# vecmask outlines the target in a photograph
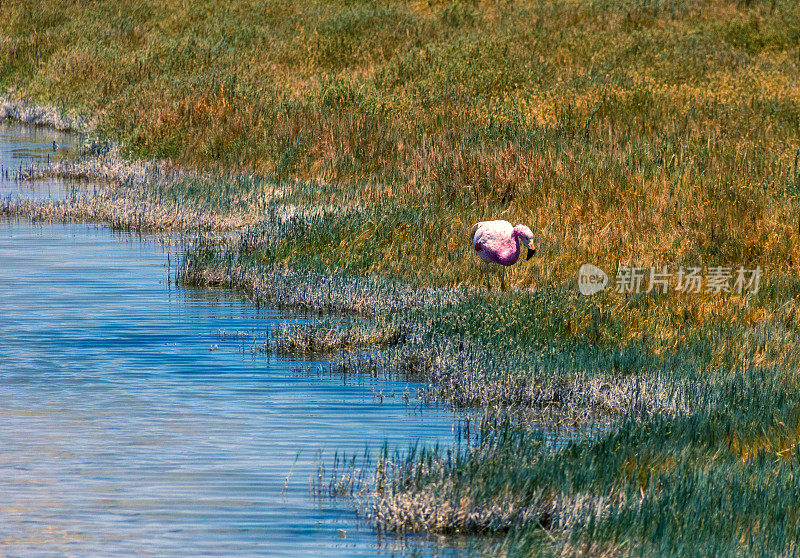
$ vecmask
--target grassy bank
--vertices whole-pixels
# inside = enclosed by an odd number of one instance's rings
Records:
[[[201,6],[142,0],[60,6],[18,0],[4,3],[0,23],[0,87],[95,116],[98,129],[122,141],[131,155],[232,171],[253,171],[276,181],[318,181],[302,195],[398,206],[374,224],[394,231],[390,243],[353,242],[328,248],[337,262],[369,257],[375,269],[443,283],[481,278],[471,261],[449,262],[440,257],[463,247],[465,230],[476,220],[496,215],[527,224],[555,247],[542,264],[519,269],[512,281],[524,287],[568,280],[583,260],[611,268],[619,262],[757,261],[774,271],[797,272],[798,161],[797,36],[800,14],[792,2],[509,2],[501,6],[468,2],[373,3],[265,2],[205,3]]]
[[[119,142],[126,157],[163,160],[187,172],[168,181],[132,181],[118,198],[143,200],[124,212],[134,229],[139,206],[153,224],[165,221],[157,207],[179,208],[188,229],[196,222],[250,226],[234,243],[203,246],[187,257],[185,281],[240,289],[256,300],[326,312],[355,312],[377,319],[373,325],[278,332],[267,350],[342,352],[330,366],[342,373],[401,374],[428,382],[423,398],[461,406],[514,410],[514,428],[487,431],[478,447],[463,455],[415,454],[379,466],[370,511],[378,529],[496,534],[505,550],[579,553],[795,552],[798,409],[800,184],[800,7],[790,1],[707,1],[313,2],[212,2],[199,5],[138,0],[66,5],[14,0],[0,6],[0,90],[91,115],[97,133]],[[759,266],[766,271],[758,294],[576,294],[575,275],[582,262],[593,262],[612,274],[620,266]],[[537,236],[537,258],[513,269],[514,295],[482,295],[483,270],[469,247],[469,225],[491,216],[528,224]],[[614,425],[606,436],[558,452],[544,452],[529,423]],[[83,218],[88,211],[55,208],[41,214]]]

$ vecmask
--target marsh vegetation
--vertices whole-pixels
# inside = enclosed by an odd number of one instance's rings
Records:
[[[196,243],[184,262],[184,281],[233,288],[260,302],[369,317],[352,328],[287,329],[272,340],[274,350],[336,351],[330,368],[342,373],[403,374],[429,383],[422,397],[458,406],[508,410],[510,420],[497,419],[466,452],[411,452],[374,464],[369,512],[377,529],[497,535],[493,542],[509,552],[598,553],[796,553],[800,361],[800,225],[800,6],[787,0],[418,2],[209,2],[200,4],[137,0],[62,5],[16,0],[0,7],[0,87],[8,94],[90,115],[99,141],[119,141],[122,156],[176,172],[143,172],[141,181],[110,178],[121,200],[143,200],[125,211],[117,226],[141,227],[185,214],[178,229],[236,229],[236,236]],[[587,261],[612,273],[621,266],[760,266],[765,272],[758,293],[600,293],[587,299],[576,292],[575,273]],[[529,224],[538,238],[537,257],[511,274],[512,294],[482,293],[483,269],[471,253],[467,231],[473,222],[492,217]],[[533,426],[542,424],[603,425],[604,433],[550,452]]]

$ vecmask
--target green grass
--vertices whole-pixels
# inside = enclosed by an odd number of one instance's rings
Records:
[[[498,530],[488,522],[467,523],[499,502],[501,509],[531,510],[525,522],[512,522],[501,545],[515,553],[539,550],[552,543],[542,531],[547,528],[575,551],[595,547],[615,549],[617,553],[660,553],[672,555],[793,553],[797,551],[797,412],[796,399],[789,398],[768,370],[752,370],[730,379],[725,387],[736,407],[721,406],[683,418],[630,423],[593,443],[578,444],[556,454],[537,451],[542,441],[526,431],[507,429],[491,433],[466,455],[436,451],[418,453],[395,464],[391,485],[384,485],[384,498],[377,508],[391,529],[415,529],[422,522],[410,500],[424,500],[427,494],[457,507],[435,528],[444,531]],[[571,495],[580,499],[558,500]]]
[[[576,445],[561,453],[542,452],[537,435],[522,427],[488,433],[480,446],[462,457],[411,454],[392,479],[395,509],[416,514],[415,498],[432,498],[444,510],[531,507],[576,513],[463,523],[455,513],[439,524],[414,520],[403,528],[498,533],[509,552],[664,553],[796,553],[796,451],[800,341],[800,102],[800,6],[787,0],[432,1],[247,1],[188,3],[142,0],[55,4],[30,0],[12,0],[0,6],[0,90],[96,117],[97,133],[120,142],[132,158],[164,158],[202,174],[145,188],[142,198],[209,214],[236,215],[255,226],[239,245],[190,254],[193,282],[248,288],[254,298],[316,310],[356,311],[375,316],[408,335],[371,352],[362,346],[378,332],[286,331],[283,346],[357,349],[334,365],[341,371],[404,373],[433,382],[433,398],[460,405],[524,405],[553,412],[553,393],[575,421],[583,408],[614,414],[615,430],[595,442]],[[766,274],[756,296],[576,294],[575,274],[583,262],[593,262],[611,274],[621,265],[761,265]],[[413,294],[396,280],[422,287],[483,286],[483,269],[469,247],[470,225],[490,217],[525,223],[537,233],[538,256],[512,269],[513,295],[456,291],[436,300]],[[608,503],[605,514],[580,509],[580,503]],[[302,211],[319,206],[347,206],[347,211]],[[669,407],[670,389],[684,406]],[[283,203],[302,208],[279,215]]]
[[[620,260],[659,263],[663,261],[758,262],[774,272],[797,272],[799,108],[796,96],[799,11],[794,2],[575,2],[551,1],[503,3],[443,2],[236,2],[177,7],[170,3],[142,0],[58,6],[19,0],[4,3],[0,28],[0,87],[98,116],[100,130],[122,141],[132,156],[169,158],[180,164],[257,173],[271,180],[298,180],[319,183],[333,199],[356,199],[367,205],[393,203],[423,229],[419,235],[398,232],[389,242],[329,247],[330,259],[343,266],[352,259],[372,257],[380,269],[442,283],[481,279],[470,259],[450,264],[441,255],[461,249],[466,229],[478,219],[499,216],[528,224],[555,246],[544,265],[521,268],[513,280],[518,286],[541,285],[567,280],[585,259],[610,269]],[[371,224],[391,229],[398,225],[392,211]],[[398,252],[405,257],[402,269],[393,269]],[[424,237],[428,251],[415,247]]]

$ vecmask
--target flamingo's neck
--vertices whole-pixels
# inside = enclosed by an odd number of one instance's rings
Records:
[[[521,225],[518,225],[513,228],[512,233],[512,238],[518,239],[519,238],[523,237],[525,234],[524,230],[523,230],[525,227]]]
[[[519,240],[516,236],[512,234],[512,239],[514,243],[513,249],[503,258],[502,265],[513,265],[518,260],[520,253],[520,244]]]

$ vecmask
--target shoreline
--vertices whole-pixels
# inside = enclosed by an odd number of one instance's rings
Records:
[[[473,357],[457,357],[450,366],[447,358],[463,351],[446,338],[437,339],[433,348],[425,347],[425,326],[413,321],[405,325],[389,322],[390,331],[412,328],[401,339],[374,328],[339,331],[326,330],[324,324],[283,329],[270,348],[267,344],[261,349],[299,354],[329,346],[336,356],[325,372],[342,375],[361,374],[401,378],[411,381],[423,381],[429,386],[418,393],[416,398],[424,405],[447,405],[456,408],[485,409],[484,424],[503,422],[513,415],[520,424],[539,422],[544,429],[563,423],[611,426],[600,418],[604,412],[620,413],[631,404],[621,402],[631,395],[616,395],[618,402],[613,404],[606,394],[614,379],[596,380],[593,396],[580,390],[583,380],[577,377],[575,386],[531,384],[491,387],[491,383],[476,384],[463,366],[469,361],[478,364],[474,349],[466,349]],[[205,245],[232,254],[247,237],[246,229],[265,217],[259,214],[246,220],[189,210],[177,202],[171,205],[152,199],[148,189],[185,179],[190,174],[163,162],[125,160],[115,143],[91,143],[78,160],[24,168],[16,179],[28,181],[58,179],[105,184],[91,193],[82,191],[63,200],[0,200],[0,214],[50,222],[94,222],[119,230],[153,233],[186,232],[199,234],[195,242],[183,241],[200,253]],[[381,320],[415,309],[429,310],[457,304],[476,291],[469,289],[415,288],[405,282],[374,275],[363,277],[295,269],[285,266],[203,265],[189,257],[181,266],[176,280],[192,286],[217,287],[236,292],[256,304],[266,304],[323,314],[354,314]],[[425,498],[397,495],[390,504],[383,500],[365,511],[373,527],[380,531],[399,531],[398,527],[431,503]],[[24,115],[25,121],[5,120],[22,124],[54,127],[51,123],[80,122],[86,134],[89,130],[85,119],[67,120],[53,107],[40,107],[19,103],[23,109],[5,114]],[[282,224],[297,217],[294,206],[278,205],[272,208],[272,224]],[[473,526],[477,532],[497,523],[496,512],[486,511]],[[433,533],[446,531],[440,520],[418,523],[414,531]],[[239,237],[203,241],[203,234],[237,232]],[[326,211],[311,211],[307,216],[313,219]],[[264,230],[254,246],[264,243]],[[498,414],[497,405],[510,409]],[[74,130],[63,123],[61,131]],[[630,392],[631,387],[621,387],[623,393]],[[553,407],[554,399],[565,402]],[[602,410],[596,417],[591,408]],[[531,511],[519,516],[529,519]],[[510,522],[504,513],[504,526]],[[267,243],[273,235],[266,233]]]
[[[703,494],[715,494],[730,481],[746,483],[747,471],[726,477],[731,462],[746,471],[763,447],[793,456],[794,414],[773,409],[793,405],[785,387],[794,383],[792,348],[800,344],[789,331],[796,319],[773,309],[774,319],[760,326],[749,301],[657,300],[645,297],[582,297],[563,285],[499,295],[466,286],[417,288],[409,282],[374,273],[348,273],[310,259],[298,259],[290,244],[322,230],[325,234],[304,245],[319,248],[352,215],[366,231],[372,222],[360,207],[310,206],[287,204],[291,193],[255,177],[197,176],[158,162],[126,161],[113,144],[94,145],[83,162],[24,169],[23,180],[64,177],[107,183],[90,195],[75,195],[62,202],[0,201],[0,213],[49,221],[96,221],[124,230],[199,233],[178,270],[183,284],[234,290],[254,303],[290,307],[323,316],[314,324],[277,330],[258,350],[296,354],[323,353],[334,355],[320,373],[395,377],[426,383],[415,395],[422,404],[476,410],[476,443],[455,454],[443,448],[420,454],[407,447],[357,473],[340,464],[317,481],[316,494],[351,498],[368,524],[378,532],[510,537],[501,549],[568,549],[591,525],[623,530],[635,521],[655,522],[681,497],[682,483],[697,474],[705,475],[693,485]],[[327,314],[367,317],[367,323],[333,327],[323,319]],[[613,538],[596,537],[585,542],[598,552],[619,552]],[[564,445],[552,450],[541,433],[549,429],[568,433]],[[762,307],[787,308],[780,291],[772,286]],[[624,337],[622,320],[643,319],[640,335]],[[696,316],[718,312],[720,323],[700,321]],[[232,192],[222,201],[212,196],[219,191]],[[53,108],[30,112],[50,116]],[[713,468],[719,454],[727,464]],[[781,417],[765,426],[764,417]],[[214,239],[220,228],[230,233]],[[748,495],[746,484],[736,494]]]
[[[64,132],[89,133],[94,127],[94,123],[88,119],[52,106],[32,104],[19,97],[7,94],[0,94],[0,121],[6,120],[27,125],[49,127]]]
[[[184,227],[195,240],[181,267],[185,283],[235,290],[255,303],[304,308],[312,320],[263,335],[252,346],[255,351],[326,355],[320,374],[391,376],[421,380],[417,399],[445,409],[470,407],[469,435],[458,448],[401,448],[361,467],[362,486],[350,492],[349,460],[319,477],[319,495],[353,497],[376,531],[465,533],[500,555],[794,555],[800,551],[796,478],[800,454],[800,104],[796,84],[800,79],[800,4],[789,2],[534,2],[326,3],[322,2],[197,4],[123,0],[111,11],[101,3],[1,5],[0,88],[7,98],[3,111],[19,119],[93,132],[113,141],[87,144],[86,163],[61,173],[107,180],[106,197],[41,209],[42,218],[97,216],[122,227]],[[500,219],[532,230],[537,256],[505,270],[509,292],[486,292],[486,268],[474,252],[468,231],[473,223]],[[604,271],[604,289],[586,297],[577,289],[585,263]],[[762,270],[748,290],[737,271]],[[221,223],[233,228],[220,236],[201,230]],[[547,426],[564,433],[565,444],[554,444]],[[77,111],[67,114],[35,103],[63,105]]]

